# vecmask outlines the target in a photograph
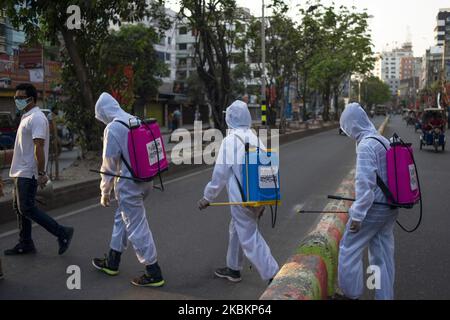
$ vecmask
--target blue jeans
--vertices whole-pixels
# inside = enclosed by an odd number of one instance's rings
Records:
[[[44,212],[39,209],[35,204],[35,199],[38,185],[36,178],[22,178],[14,178],[13,203],[13,208],[17,214],[18,224],[20,230],[19,237],[19,241],[27,244],[32,243],[32,221],[36,222],[50,233],[56,237],[60,237],[63,233],[63,228],[52,218]]]

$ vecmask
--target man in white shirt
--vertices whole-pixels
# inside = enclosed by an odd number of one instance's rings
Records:
[[[17,109],[23,113],[16,137],[13,157],[9,176],[14,180],[13,201],[13,207],[18,217],[19,235],[19,243],[14,247],[5,251],[5,255],[17,255],[37,252],[32,238],[32,220],[57,237],[59,247],[59,255],[63,254],[68,248],[74,232],[74,228],[61,226],[52,218],[35,206],[35,198],[38,186],[42,189],[49,180],[45,171],[47,165],[49,145],[49,125],[46,117],[36,104],[37,96],[36,88],[30,84],[21,84],[16,87],[15,102]]]

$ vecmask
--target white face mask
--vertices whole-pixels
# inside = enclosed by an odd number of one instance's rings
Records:
[[[22,99],[15,99],[15,104],[17,109],[20,111],[24,110],[29,104],[30,103],[30,99],[32,99],[32,97],[28,97],[30,98]]]

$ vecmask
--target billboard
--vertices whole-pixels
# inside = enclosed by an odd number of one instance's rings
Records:
[[[37,69],[42,68],[43,55],[43,51],[42,47],[20,47],[19,50],[19,68],[22,69]]]

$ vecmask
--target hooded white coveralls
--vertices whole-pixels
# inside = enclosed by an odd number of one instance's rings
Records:
[[[364,276],[370,276],[372,281],[372,270],[368,275],[363,268],[363,251],[369,246],[369,264],[380,271],[379,278],[368,283],[380,286],[375,289],[375,296],[377,300],[394,298],[394,280],[395,276],[394,253],[394,228],[399,210],[392,210],[389,206],[374,205],[373,202],[387,203],[388,201],[376,183],[376,173],[387,184],[386,149],[377,141],[368,137],[375,137],[382,141],[387,148],[389,148],[389,141],[380,135],[368,118],[366,113],[359,104],[353,103],[346,107],[340,119],[340,126],[346,134],[357,141],[357,154],[355,184],[356,199],[349,211],[350,218],[340,245],[338,273],[339,285],[344,294],[351,299],[357,299],[363,294],[365,282]],[[352,220],[361,222],[361,229],[356,233],[348,232]]]
[[[254,146],[258,145],[258,139],[255,134],[251,131],[251,116],[247,106],[243,101],[236,101],[226,109],[226,122],[230,130],[221,145],[216,162],[211,180],[207,185],[204,191],[204,198],[210,202],[212,202],[226,185],[230,202],[242,202],[242,197],[235,177],[237,177],[242,186],[242,164],[244,163],[245,151],[245,146],[235,135],[240,136],[243,142],[247,142]],[[229,240],[227,256],[227,267],[234,270],[242,270],[244,254],[258,271],[263,280],[268,280],[274,277],[279,269],[278,263],[274,259],[268,246],[258,229],[257,218],[254,212],[242,206],[231,205],[231,221],[229,227]],[[262,142],[259,145],[263,147]]]
[[[132,180],[109,176],[105,175],[101,175],[102,179],[100,186],[102,195],[107,194],[109,195],[114,187],[116,200],[118,201],[118,207],[116,212],[110,248],[121,253],[126,249],[128,239],[131,242],[138,258],[139,262],[145,265],[150,265],[157,262],[157,253],[152,234],[147,221],[144,200],[152,188],[152,183],[137,183]],[[129,125],[129,119],[134,117],[121,109],[119,104],[112,96],[107,93],[102,93],[97,102],[95,108],[95,117],[107,125],[104,131],[103,154],[103,161],[100,171],[126,177],[133,177],[122,161],[121,154],[129,164],[130,162],[128,151],[128,134],[129,130],[123,125],[114,120],[119,120]]]

